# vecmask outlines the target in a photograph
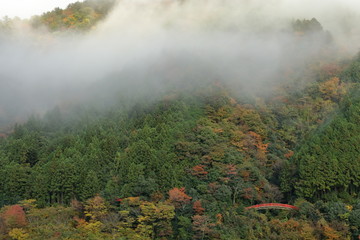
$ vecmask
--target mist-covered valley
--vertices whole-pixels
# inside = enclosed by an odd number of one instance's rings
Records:
[[[186,85],[191,89],[191,84],[206,84],[213,81],[220,81],[239,91],[266,94],[275,85],[287,80],[282,79],[286,71],[301,72],[310,62],[351,57],[358,49],[359,31],[356,25],[360,17],[356,10],[356,3],[349,1],[345,2],[333,1],[317,5],[294,1],[291,6],[284,1],[272,1],[264,4],[258,1],[228,1],[182,1],[118,1],[107,15],[87,32],[65,31],[50,31],[44,26],[31,27],[31,20],[12,23],[11,30],[2,32],[1,43],[1,122],[22,121],[32,114],[41,114],[57,105],[64,105],[84,99],[96,99],[100,101],[113,102],[115,96],[126,94],[132,96],[145,94],[154,95]],[[294,29],[295,20],[316,18],[320,25],[318,29]],[[113,100],[105,101],[110,95]]]
[[[65,9],[58,8],[27,19],[3,17],[0,25],[0,239],[130,239],[252,239],[357,239],[360,235],[360,156],[359,152],[360,120],[360,3],[354,0],[309,1],[261,0],[88,0],[71,4]]]

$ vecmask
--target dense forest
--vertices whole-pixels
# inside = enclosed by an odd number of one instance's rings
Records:
[[[122,100],[105,109],[87,104],[55,107],[43,116],[32,115],[26,122],[11,125],[0,136],[0,239],[125,239],[254,239],[307,239],[358,239],[360,231],[360,124],[360,53],[342,60],[328,56],[335,54],[327,48],[333,41],[330,33],[324,30],[319,22],[314,18],[293,21],[289,31],[301,41],[313,41],[314,34],[320,35],[324,47],[319,58],[311,62],[299,72],[291,68],[273,88],[273,92],[265,94],[240,92],[221,80],[212,81],[160,93],[150,101],[146,98]],[[65,9],[56,9],[30,20],[34,28],[46,27],[52,32],[72,30],[89,31],[109,12],[114,1],[85,1],[71,4]],[[292,204],[299,210],[246,210],[245,208],[254,204],[274,202]],[[11,19],[4,19],[1,26],[11,27]]]
[[[49,12],[45,13],[40,16],[35,16],[31,19],[32,25],[36,28],[46,26],[49,30],[53,31],[76,30],[88,30],[105,17],[115,3],[115,0],[104,0],[100,1],[92,0],[81,2],[76,2],[70,5],[65,9],[56,8]]]

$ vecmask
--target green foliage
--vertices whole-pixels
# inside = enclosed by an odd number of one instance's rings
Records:
[[[75,215],[74,208],[58,206],[60,207],[49,207],[40,209],[36,208],[31,209],[27,214],[27,218],[29,222],[27,229],[29,235],[29,239],[39,240],[42,239],[50,239],[57,236],[58,237],[66,238],[72,236],[76,233],[76,229],[72,228],[72,220]]]
[[[313,32],[322,31],[323,29],[323,28],[316,18],[312,18],[311,20],[303,19],[304,20],[299,20],[299,19],[294,22],[293,22],[292,26],[294,30],[294,31],[303,32]]]
[[[360,80],[360,54],[359,52],[357,56],[341,74],[341,79],[348,82],[358,83]]]
[[[354,236],[358,236],[360,233],[360,209],[356,209],[356,210],[351,211],[349,218],[349,223],[350,225],[353,229],[353,234]]]
[[[298,167],[298,182],[296,186],[297,195],[307,197],[321,197],[335,191],[336,193],[345,192],[352,194],[359,189],[359,183],[360,176],[359,154],[357,147],[359,140],[360,129],[357,123],[359,122],[360,100],[356,93],[352,97],[344,102],[342,110],[330,123],[320,130],[304,143],[294,156],[294,161]]]

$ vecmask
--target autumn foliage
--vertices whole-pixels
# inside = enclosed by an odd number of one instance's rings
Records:
[[[191,171],[192,175],[193,175],[201,178],[206,176],[209,173],[205,170],[205,166],[203,165],[197,165],[192,168],[192,173]]]
[[[101,219],[105,217],[108,211],[108,208],[106,202],[101,196],[97,195],[95,197],[90,199],[86,201],[85,208],[85,215],[92,220],[97,220]]]
[[[185,192],[185,188],[183,187],[181,188],[174,188],[170,190],[169,191],[169,201],[176,207],[174,208],[179,208],[189,203],[192,198],[193,197],[188,196]]]
[[[19,228],[23,227],[27,225],[27,222],[24,210],[20,205],[14,205],[7,207],[5,211],[1,214],[1,218],[2,218],[4,223],[7,228]]]
[[[198,215],[203,215],[205,210],[205,208],[203,208],[200,200],[198,200],[193,203],[193,208],[194,212]]]
[[[204,215],[194,215],[192,218],[193,222],[193,226],[192,228],[194,232],[193,240],[194,239],[208,239],[214,232],[213,227],[215,227],[215,224],[211,222],[210,218],[208,216]]]

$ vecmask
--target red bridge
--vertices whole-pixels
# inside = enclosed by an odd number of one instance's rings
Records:
[[[263,204],[259,204],[251,206],[245,208],[246,210],[251,209],[276,209],[293,210],[298,210],[299,208],[295,206],[286,204],[274,203],[265,203]]]

